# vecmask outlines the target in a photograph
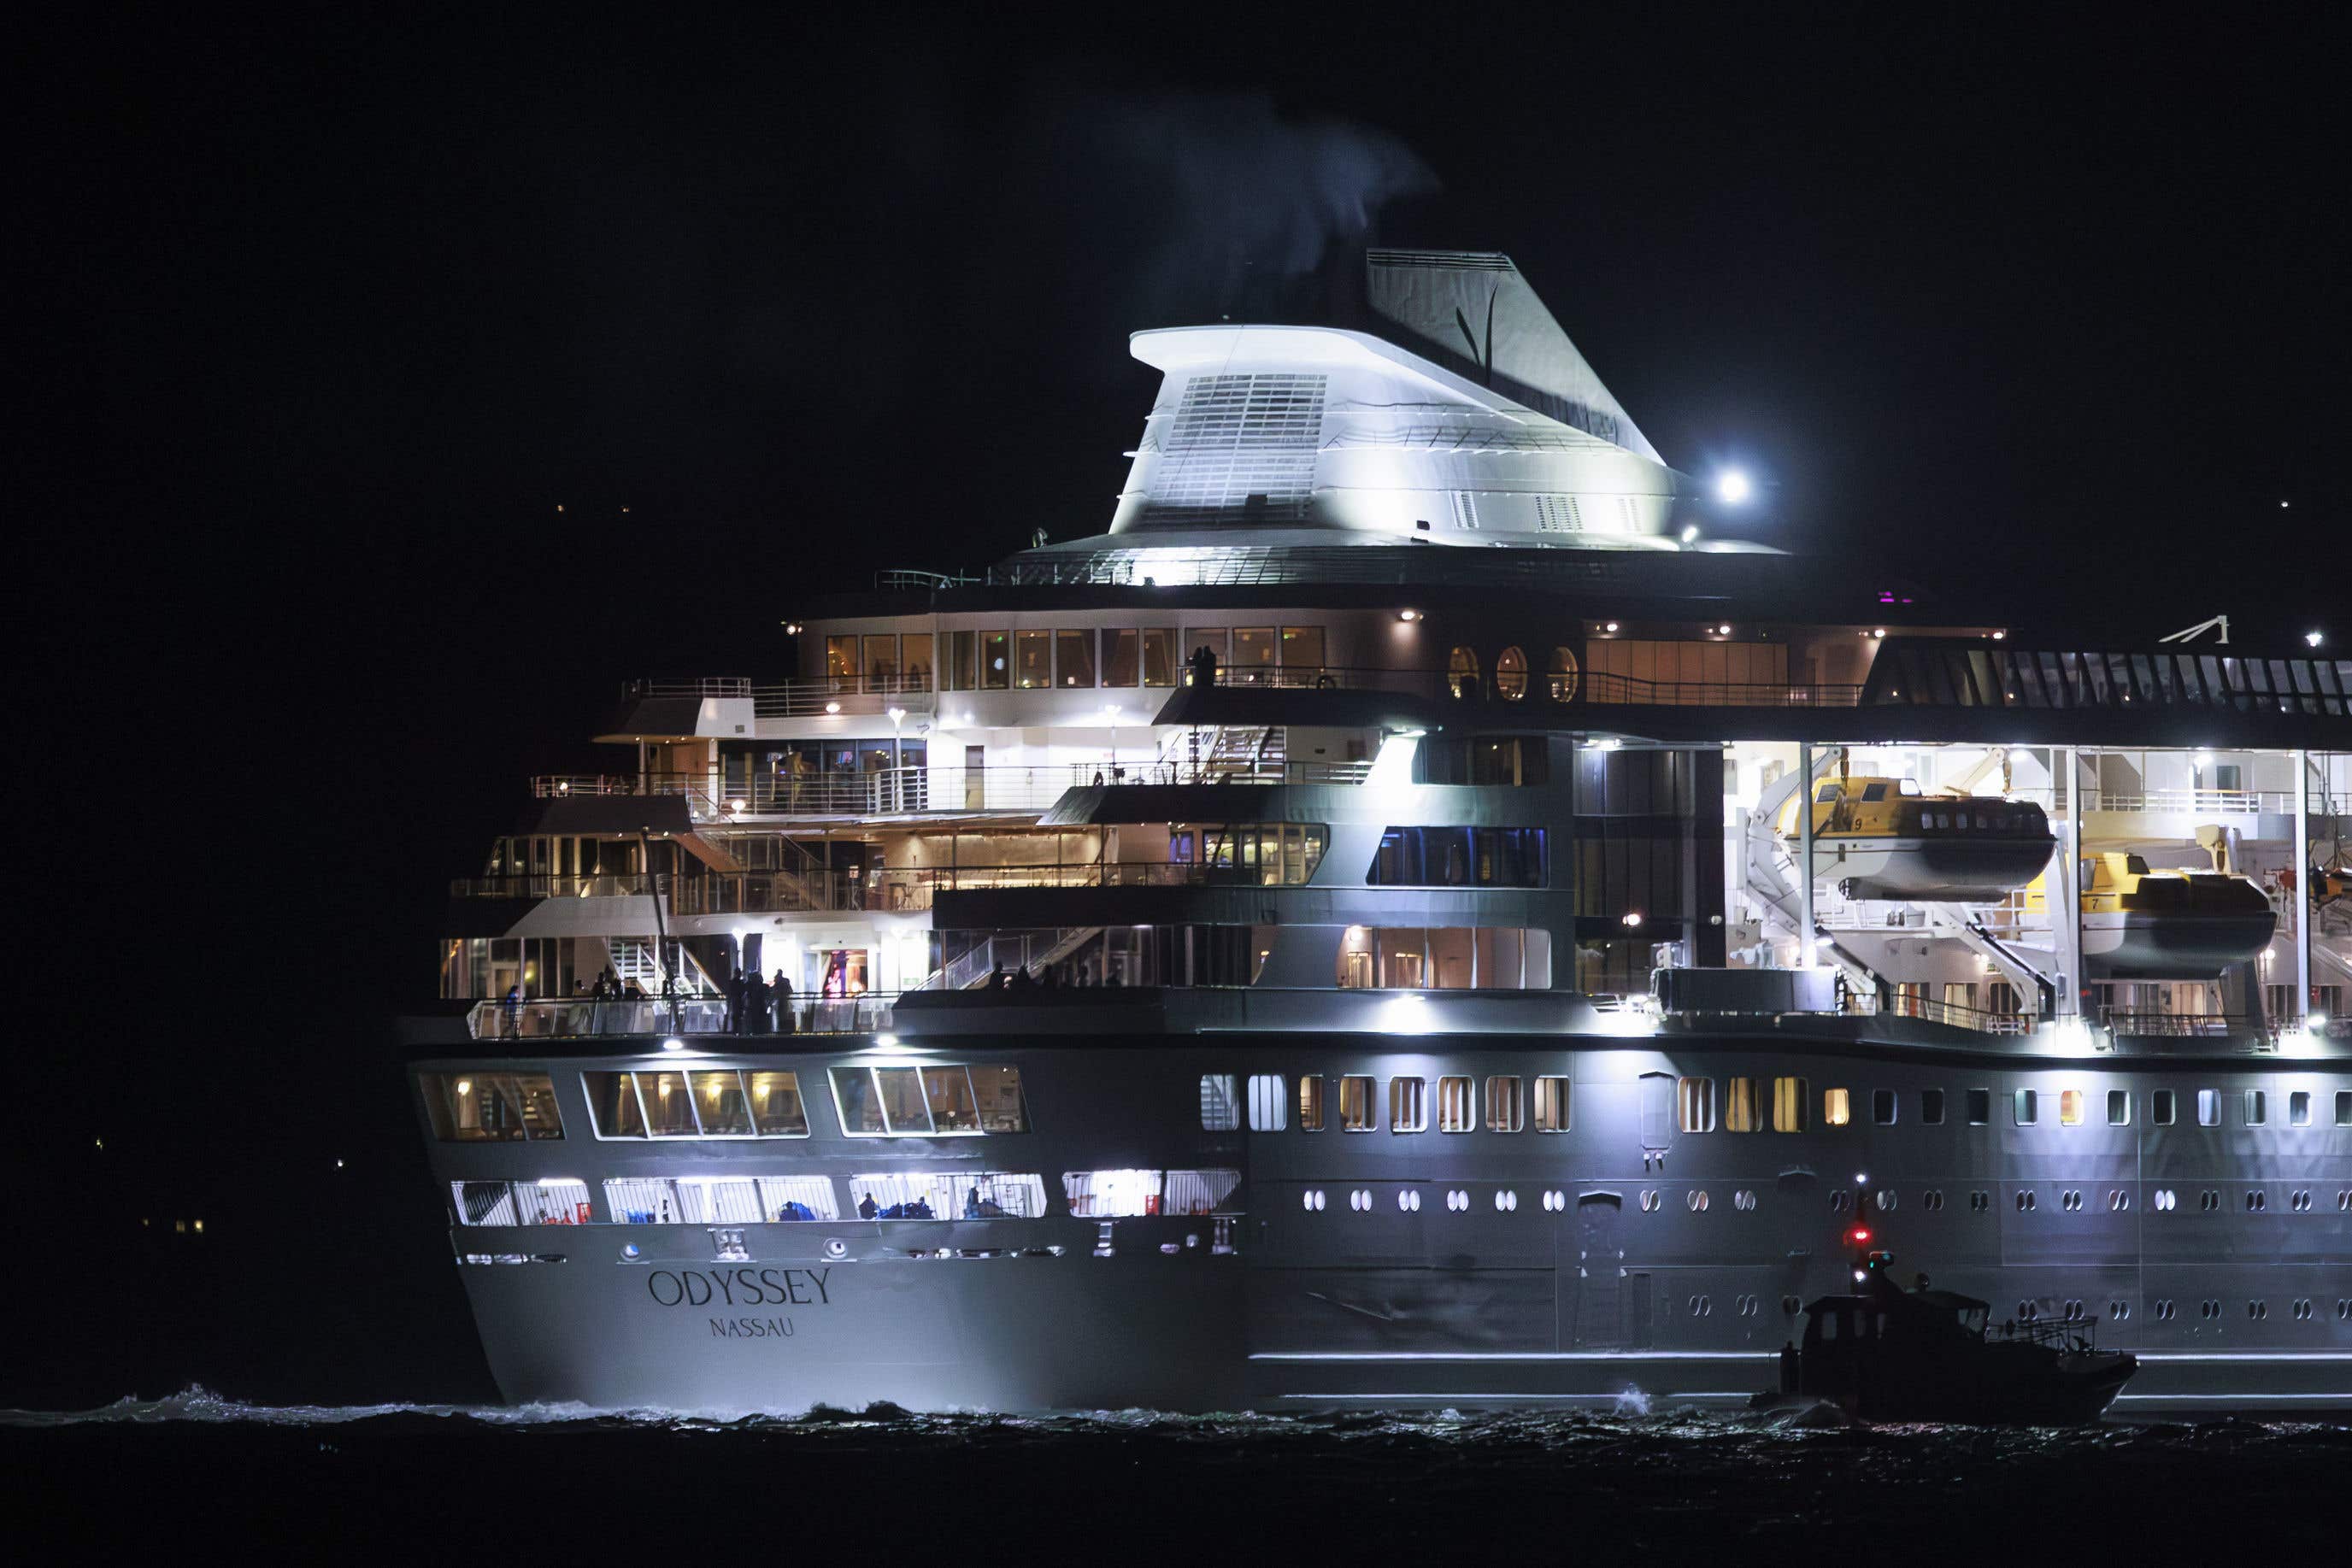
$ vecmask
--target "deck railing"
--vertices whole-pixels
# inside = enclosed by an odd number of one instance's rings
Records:
[[[487,999],[477,1002],[466,1016],[471,1039],[501,1040],[649,1036],[705,1037],[735,1034],[730,1002],[720,998],[632,999],[601,1002],[585,999],[531,999],[514,1004]],[[861,1033],[891,1029],[896,993],[871,993],[847,998],[800,997],[771,1009],[764,1017],[750,1019],[743,1033],[759,1035]]]

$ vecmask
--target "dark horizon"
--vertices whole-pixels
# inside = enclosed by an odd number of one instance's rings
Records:
[[[109,1051],[138,1074],[134,1114],[78,1111],[40,1152],[93,1172],[96,1129],[115,1125],[104,1183],[202,1186],[234,1214],[257,1181],[330,1181],[345,1130],[308,1117],[265,1147],[231,1135],[260,1083],[313,1082],[346,1099],[393,1091],[388,1018],[430,998],[441,894],[520,809],[524,776],[598,765],[587,735],[623,678],[776,671],[783,606],[898,564],[963,570],[1104,527],[1158,378],[1126,354],[1128,331],[1268,307],[1365,242],[1507,251],[1662,453],[1695,476],[1736,462],[1769,486],[1753,537],[1807,554],[1871,556],[1956,601],[1989,594],[2162,632],[2225,611],[2249,643],[2314,624],[2352,639],[2346,202],[2336,122],[2347,27],[2338,12],[2285,6],[2214,34],[2115,24],[1825,18],[1812,28],[1711,12],[1404,27],[1371,14],[1089,27],[903,15],[856,26],[538,26],[450,9],[402,19],[176,19],[37,42],[58,103],[37,128],[41,281],[26,379],[61,423],[34,468],[70,497],[51,528],[68,590],[33,595],[58,729],[102,715],[129,757],[100,768],[99,855],[60,866],[89,903],[85,993],[121,987],[205,1003]],[[133,889],[168,903],[161,951],[118,936]],[[424,1188],[376,1169],[383,1214],[412,1215]],[[122,820],[161,789],[161,846]]]

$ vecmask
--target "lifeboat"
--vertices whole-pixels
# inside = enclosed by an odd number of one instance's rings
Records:
[[[2126,977],[2193,978],[2216,977],[2231,965],[2252,960],[2270,944],[2278,919],[2263,890],[2247,877],[2218,872],[2150,869],[2142,855],[2124,852],[2103,852],[2084,857],[2081,885],[2081,927],[2084,957],[2107,974]],[[2026,893],[2025,906],[2030,913],[2047,910],[2045,882],[2037,877]]]
[[[1986,902],[2024,886],[2045,869],[2056,843],[2042,810],[2032,803],[1951,792],[1924,794],[1915,780],[1856,776],[1816,779],[1813,798],[1814,876],[1848,897],[1937,902]],[[1782,811],[1778,831],[1793,852],[1798,841],[1794,799]]]

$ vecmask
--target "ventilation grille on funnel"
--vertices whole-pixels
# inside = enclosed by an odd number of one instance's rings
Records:
[[[1303,519],[1311,492],[1328,379],[1324,375],[1268,374],[1196,376],[1188,382],[1160,446],[1161,457],[1149,481],[1148,498],[1154,521],[1199,520],[1295,521]]]
[[[1365,252],[1368,265],[1374,267],[1388,267],[1435,269],[1507,272],[1515,270],[1510,258],[1502,253],[1486,253],[1370,248]]]

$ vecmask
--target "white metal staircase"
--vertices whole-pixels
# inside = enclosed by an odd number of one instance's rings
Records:
[[[634,982],[647,997],[661,997],[664,973],[653,940],[640,936],[614,936],[606,938],[613,971],[625,987]],[[722,993],[688,949],[674,940],[673,948],[678,961],[674,981],[679,997],[716,997]]]

